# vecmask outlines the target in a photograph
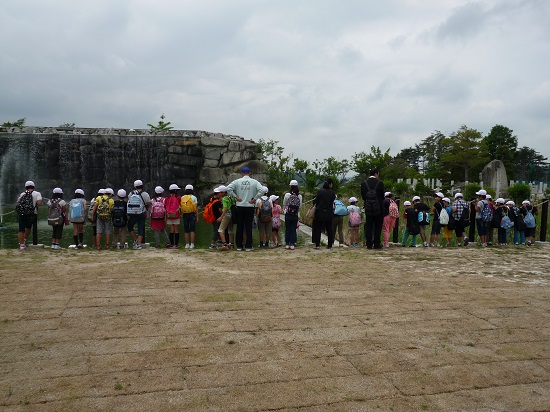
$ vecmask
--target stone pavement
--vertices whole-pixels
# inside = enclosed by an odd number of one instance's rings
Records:
[[[526,249],[424,249],[394,248],[382,251],[343,249],[314,251],[310,248],[245,252],[143,250],[139,251],[0,251],[0,410],[13,411],[379,411],[550,411],[550,266],[548,245]]]

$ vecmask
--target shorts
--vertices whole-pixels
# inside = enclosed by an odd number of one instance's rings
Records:
[[[439,221],[438,220],[434,220],[432,224],[431,233],[431,235],[440,235],[441,231],[441,225]]]
[[[476,219],[476,223],[479,236],[487,236],[488,233],[487,228],[487,222],[486,222],[481,219]]]
[[[272,233],[279,233],[279,228],[272,227]]]
[[[96,233],[99,234],[109,234],[109,236],[112,232],[112,222],[109,220],[104,220],[98,219],[97,224],[97,228]]]
[[[26,229],[30,229],[37,220],[37,215],[35,214],[31,214],[33,215],[20,215],[18,216],[19,228],[18,232],[25,232]]]
[[[196,226],[196,214],[194,213],[186,213],[184,214],[183,215],[183,220],[184,232],[186,233],[195,232]]]
[[[166,222],[167,225],[180,225],[181,221],[180,223],[180,218],[175,218],[177,219],[167,219]]]
[[[231,215],[226,214],[222,220],[219,227],[218,232],[220,233],[224,233],[226,228],[229,234],[233,234],[233,224]]]
[[[131,232],[130,233],[134,231],[134,225],[137,224],[137,228],[138,236],[142,236],[142,238],[145,234],[145,227],[146,213],[141,213],[143,214],[132,214],[128,215],[128,232]]]
[[[260,235],[265,235],[269,236],[272,230],[272,221],[266,222],[258,221],[258,230]]]

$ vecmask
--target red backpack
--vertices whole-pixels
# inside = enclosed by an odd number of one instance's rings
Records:
[[[214,223],[216,220],[213,209],[213,206],[216,200],[215,198],[212,198],[208,204],[206,206],[203,213],[203,217],[206,222],[210,223]]]
[[[178,196],[173,196],[171,195],[165,199],[165,205],[167,217],[169,219],[179,219],[180,217],[180,206],[181,198]]]

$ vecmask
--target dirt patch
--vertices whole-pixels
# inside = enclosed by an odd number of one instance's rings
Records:
[[[380,251],[344,248],[315,250],[309,247],[289,251],[279,249],[245,252],[144,250],[140,251],[0,251],[0,409],[15,411],[136,411],[163,410],[404,411],[537,411],[550,410],[550,246],[540,245],[534,247],[418,249],[396,247]]]

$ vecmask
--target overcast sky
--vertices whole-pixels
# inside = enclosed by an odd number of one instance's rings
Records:
[[[487,135],[493,125],[502,124],[514,130],[521,146],[530,146],[550,158],[550,1],[546,0],[303,0],[137,0],[47,0],[3,0],[0,9],[0,123],[26,117],[28,125],[51,126],[74,122],[79,127],[145,128],[163,113],[176,129],[203,130],[237,135],[254,140],[271,138],[280,141],[286,152],[309,161],[333,156],[349,160],[354,152],[369,151],[372,144],[394,155],[438,130],[448,135],[464,124]]]

